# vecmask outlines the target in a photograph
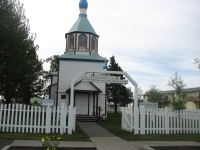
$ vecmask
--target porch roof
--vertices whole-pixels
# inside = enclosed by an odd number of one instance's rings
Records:
[[[80,81],[74,85],[74,90],[77,91],[86,91],[97,92],[101,93],[102,91],[95,85],[91,82],[84,82]],[[70,88],[65,91],[68,92],[71,90],[71,86]]]

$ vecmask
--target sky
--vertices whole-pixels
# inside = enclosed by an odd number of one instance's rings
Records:
[[[180,77],[181,76],[187,88],[200,87],[200,70],[196,64],[193,64],[195,58],[200,58],[200,0],[88,0],[88,8],[87,12],[88,18],[94,29],[99,36],[99,55],[108,59],[114,55],[116,61],[123,70],[127,72],[138,85],[145,93],[153,84],[162,91],[174,89],[172,87],[166,86],[171,77],[174,77],[176,71]],[[24,4],[25,13],[29,21],[31,33],[36,33],[37,37],[35,43],[39,45],[38,55],[42,60],[53,55],[62,55],[65,50],[65,36],[78,18],[79,12],[79,0],[20,0],[20,2]],[[49,65],[45,64],[45,68],[48,69]]]

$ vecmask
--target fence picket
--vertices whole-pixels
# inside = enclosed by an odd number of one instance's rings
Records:
[[[3,131],[4,133],[5,125],[6,119],[5,121],[6,117],[6,114],[7,110],[6,112],[7,104],[5,104],[4,111],[3,124],[2,132]]]
[[[3,120],[2,115],[3,109],[3,105],[0,105],[0,125],[2,123],[2,118]],[[0,131],[2,131],[2,127],[0,126]]]
[[[53,120],[52,124],[52,128],[51,132],[54,133],[55,131],[55,119],[56,111],[55,106],[52,110],[52,113],[54,113],[50,115],[53,115],[50,117],[54,117],[51,119]]]
[[[37,133],[40,133],[40,124],[41,126],[40,122],[41,114],[41,109],[42,108],[38,107],[38,120],[37,129]]]
[[[13,103],[11,106],[12,107],[12,111],[11,122],[11,133],[14,127],[14,109],[15,107]]]
[[[32,132],[36,133],[36,128],[37,124],[36,126],[37,120],[37,112],[38,114],[37,110],[37,106],[36,105],[33,109],[35,108],[34,115],[34,121],[33,119],[34,125],[34,131]]]
[[[182,116],[183,118],[182,114],[182,110],[180,110],[180,116],[179,114],[180,118],[180,127],[179,125],[180,129],[180,134],[182,134],[183,125],[182,120]]]
[[[58,119],[59,117],[59,112],[57,111],[56,116],[56,133],[58,133],[59,125]],[[58,111],[59,109],[59,106],[57,108]]]
[[[146,118],[147,118],[146,122],[146,126],[147,130],[146,129],[146,134],[149,134],[149,108],[147,108],[146,111]]]
[[[7,123],[5,124],[9,124],[10,120],[10,103],[8,106],[8,112]],[[10,128],[10,126],[7,126],[7,128],[6,132],[8,132]]]
[[[43,130],[45,130],[44,119],[44,106],[42,109],[42,129],[41,133],[42,133],[46,132]]]

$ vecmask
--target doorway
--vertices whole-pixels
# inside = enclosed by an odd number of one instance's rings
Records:
[[[88,115],[88,103],[89,105],[88,97],[88,93],[76,93],[75,100],[76,109],[76,113],[79,115]]]

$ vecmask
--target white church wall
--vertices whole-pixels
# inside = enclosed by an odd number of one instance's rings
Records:
[[[103,70],[103,67],[104,63],[87,62],[78,62],[60,61],[60,66],[59,83],[59,87],[58,91],[60,92],[64,92],[65,91],[71,87],[71,80],[78,74],[83,71],[87,69],[99,70]],[[103,85],[101,82],[102,86],[97,88],[101,89],[103,91],[105,87],[105,85],[103,89]]]
[[[82,90],[82,89],[90,91],[96,91],[97,90],[96,87],[95,87],[89,82],[81,82],[75,86],[74,89],[77,90]]]
[[[68,105],[67,97],[67,93],[61,92],[63,93],[58,93],[58,106],[61,106],[64,101],[65,105]],[[61,99],[61,95],[65,95],[66,98],[65,99]]]
[[[55,99],[56,97],[57,85],[58,84],[51,86],[51,97],[49,98]]]
[[[52,85],[56,83],[57,83],[57,76],[53,76],[52,79]]]
[[[105,83],[99,83],[93,82],[94,85],[99,88],[102,92],[101,94],[105,94],[105,89],[106,91],[105,87]]]

